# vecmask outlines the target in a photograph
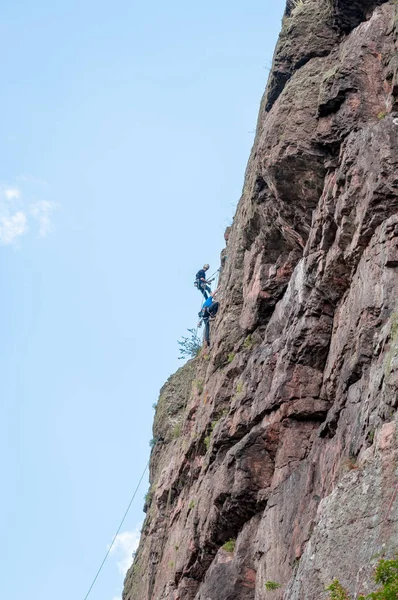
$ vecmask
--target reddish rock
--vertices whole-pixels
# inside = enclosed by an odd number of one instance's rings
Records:
[[[126,578],[122,600],[266,600],[266,581],[281,583],[273,598],[296,600],[318,600],[324,597],[324,587],[336,576],[352,594],[369,590],[372,556],[379,551],[395,552],[398,529],[397,472],[398,340],[398,129],[394,122],[398,114],[397,3],[370,0],[307,0],[297,5],[289,0],[267,90],[261,105],[257,133],[247,169],[243,192],[232,227],[227,230],[220,284],[222,308],[212,327],[211,350],[180,369],[163,387],[156,411],[150,477],[151,487],[142,537],[135,561]]]

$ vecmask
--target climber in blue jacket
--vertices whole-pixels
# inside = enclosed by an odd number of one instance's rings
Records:
[[[214,320],[219,308],[219,302],[213,300],[218,290],[213,293],[209,291],[209,297],[205,301],[199,314],[200,320],[197,327],[201,327],[203,321],[206,325],[209,320]]]

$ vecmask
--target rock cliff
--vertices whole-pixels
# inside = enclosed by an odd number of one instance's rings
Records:
[[[263,600],[267,599],[316,600],[327,597],[324,588],[336,576],[353,594],[370,589],[372,559],[377,552],[392,553],[398,549],[398,414],[398,120],[398,0],[288,0],[267,88],[260,107],[256,136],[246,172],[243,193],[222,255],[221,310],[212,327],[212,346],[182,368],[164,385],[157,405],[145,520],[140,546],[125,582],[123,600]],[[278,582],[281,588],[269,592],[266,582]]]

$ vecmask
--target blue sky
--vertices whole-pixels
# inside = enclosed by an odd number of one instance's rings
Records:
[[[0,450],[3,493],[0,498],[1,530],[2,535],[0,597],[9,600],[60,600],[83,599],[149,457],[153,404],[164,381],[179,366],[177,340],[196,323],[200,297],[192,285],[194,273],[207,261],[216,270],[225,227],[229,225],[240,193],[257,117],[284,6],[283,0],[242,2],[161,3],[109,2],[87,0],[62,2],[4,0],[0,22],[0,50],[2,59],[0,194],[0,267],[2,271],[1,401],[2,407]],[[90,596],[94,600],[115,600],[121,596],[123,577],[140,529],[146,481],[133,505],[116,546]]]

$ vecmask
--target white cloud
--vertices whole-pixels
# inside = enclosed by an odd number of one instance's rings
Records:
[[[111,554],[115,554],[117,557],[117,565],[121,574],[125,575],[133,561],[133,552],[135,552],[138,546],[140,538],[140,526],[139,526],[133,531],[128,531],[120,533],[116,538],[115,542],[111,550]]]
[[[11,188],[5,188],[4,190],[4,194],[7,200],[15,200],[20,198],[21,197],[21,193],[19,189],[17,188],[13,188],[9,187]]]
[[[16,238],[26,233],[28,229],[26,216],[24,212],[19,211],[11,215],[6,215],[0,216],[0,242],[5,245],[10,244],[14,242]]]
[[[52,229],[52,221],[51,217],[56,207],[55,203],[48,201],[43,200],[31,205],[30,207],[30,211],[33,217],[38,221],[39,225],[39,237],[46,237]]]
[[[47,236],[53,227],[52,221],[54,211],[59,207],[56,203],[45,200],[37,200],[35,188],[40,184],[41,188],[48,184],[46,182],[26,176],[16,177],[16,179],[13,184],[4,184],[0,182],[0,245],[11,245],[18,241],[20,237],[24,235],[29,231],[38,231],[38,236],[43,238]]]

